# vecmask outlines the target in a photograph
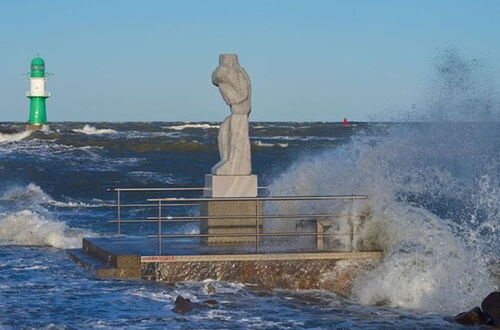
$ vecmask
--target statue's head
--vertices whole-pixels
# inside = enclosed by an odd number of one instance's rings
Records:
[[[219,65],[221,65],[234,66],[239,65],[237,54],[220,54],[219,57]]]

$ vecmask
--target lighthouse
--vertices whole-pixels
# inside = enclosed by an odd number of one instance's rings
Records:
[[[34,130],[46,128],[47,127],[46,108],[46,99],[51,95],[45,88],[47,79],[45,71],[45,63],[43,59],[39,57],[35,57],[31,62],[31,70],[29,75],[30,89],[26,94],[30,101],[30,111],[28,123],[28,129]]]

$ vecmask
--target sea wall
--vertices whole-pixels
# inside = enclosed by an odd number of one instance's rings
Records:
[[[375,265],[378,259],[366,259],[320,260],[308,260],[230,261],[158,262],[152,262],[142,263],[141,272],[141,278],[172,283],[184,281],[199,281],[210,279],[220,281],[237,282],[256,285],[265,289],[323,289],[330,290],[343,295],[349,295],[353,281],[360,273],[371,270]]]

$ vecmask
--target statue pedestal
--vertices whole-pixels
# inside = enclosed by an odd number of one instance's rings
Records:
[[[262,214],[262,210],[261,203],[257,201],[209,201],[203,202],[200,206],[200,214],[211,218],[200,220],[200,233],[222,235],[211,237],[203,237],[202,242],[209,244],[236,244],[255,243],[256,237],[251,235],[261,232],[262,223],[262,219],[257,217]],[[257,197],[257,175],[205,175],[205,197]],[[241,235],[248,234],[251,236],[223,236],[223,234],[234,234]]]
[[[207,188],[204,192],[204,197],[257,197],[257,175],[217,175],[205,174],[205,188]]]

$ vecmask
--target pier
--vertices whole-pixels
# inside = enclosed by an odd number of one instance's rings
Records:
[[[117,188],[110,190],[116,193],[116,203],[109,206],[115,207],[116,217],[107,221],[116,227],[116,235],[94,238],[83,238],[82,249],[67,251],[72,259],[95,272],[96,276],[104,278],[141,279],[172,283],[186,281],[200,281],[208,279],[246,283],[265,288],[298,289],[326,289],[347,295],[355,277],[373,267],[382,256],[382,251],[364,251],[357,233],[369,218],[368,213],[354,213],[355,204],[366,202],[369,197],[360,195],[310,196],[271,196],[230,198],[212,197],[183,197],[187,195],[199,195],[207,188],[201,187],[184,187],[180,188]],[[204,203],[239,203],[255,204],[257,212],[252,215],[238,213],[239,207],[227,210],[225,215],[204,215]],[[285,211],[294,208],[284,206],[297,204],[321,207],[321,203],[336,203],[343,213],[293,213]],[[213,232],[203,231],[203,223],[215,218],[217,222]],[[198,233],[186,233],[184,225],[190,223],[201,228]],[[166,194],[182,195],[180,197],[143,197]],[[233,238],[246,238],[245,242],[236,242]]]

